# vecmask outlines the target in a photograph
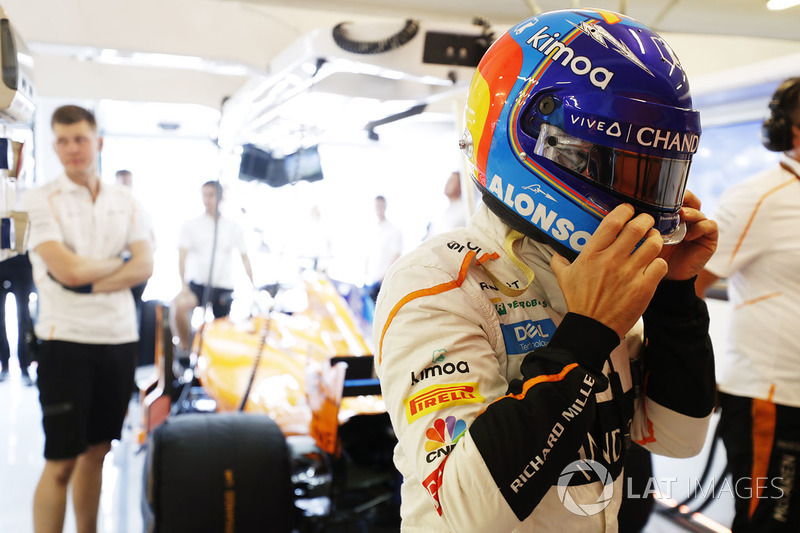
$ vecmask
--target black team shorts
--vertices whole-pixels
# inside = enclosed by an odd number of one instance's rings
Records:
[[[205,294],[206,290],[206,286],[190,281],[189,286],[190,290],[195,294],[199,306],[203,306],[204,296],[208,298],[212,305],[212,311],[215,318],[221,318],[229,315],[233,299],[233,290],[211,287],[208,295]]]
[[[71,459],[85,452],[88,446],[120,438],[123,424],[132,392],[135,368],[138,356],[138,342],[112,345],[104,344],[85,344],[54,340],[43,342],[40,350],[37,379],[42,409],[45,438],[45,458],[50,460]]]

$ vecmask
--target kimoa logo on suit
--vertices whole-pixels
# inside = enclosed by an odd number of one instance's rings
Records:
[[[412,386],[422,381],[434,376],[453,375],[454,373],[465,374],[469,374],[469,367],[467,361],[458,361],[457,363],[449,362],[442,364],[435,364],[427,367],[416,374],[412,370],[411,375],[411,384]]]

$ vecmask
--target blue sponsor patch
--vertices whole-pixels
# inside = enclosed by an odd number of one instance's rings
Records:
[[[514,355],[525,354],[537,348],[547,345],[556,329],[554,322],[550,319],[535,321],[528,320],[510,324],[501,324],[502,331],[504,339],[506,351],[509,355]]]

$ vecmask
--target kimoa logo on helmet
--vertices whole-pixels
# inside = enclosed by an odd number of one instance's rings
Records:
[[[570,68],[575,75],[588,75],[592,84],[604,91],[615,74],[604,67],[593,67],[591,60],[584,56],[577,56],[572,48],[557,39],[562,35],[556,31],[552,35],[545,33],[550,26],[543,26],[525,42],[545,56],[552,54],[552,62],[557,62],[563,56],[560,62],[561,66]]]

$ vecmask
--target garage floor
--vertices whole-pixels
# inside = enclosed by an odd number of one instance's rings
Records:
[[[0,477],[0,532],[29,533],[33,532],[32,519],[32,498],[44,463],[43,454],[44,437],[41,425],[41,411],[38,400],[38,388],[23,384],[18,367],[12,366],[16,361],[12,359],[10,379],[0,383]],[[139,507],[143,453],[137,453],[138,448],[131,421],[136,420],[132,411],[127,418],[122,440],[113,443],[112,453],[107,456],[104,467],[103,492],[101,497],[98,533],[116,533],[141,532],[143,528]],[[75,533],[74,517],[71,513],[71,503],[68,503],[68,513],[64,533]]]

